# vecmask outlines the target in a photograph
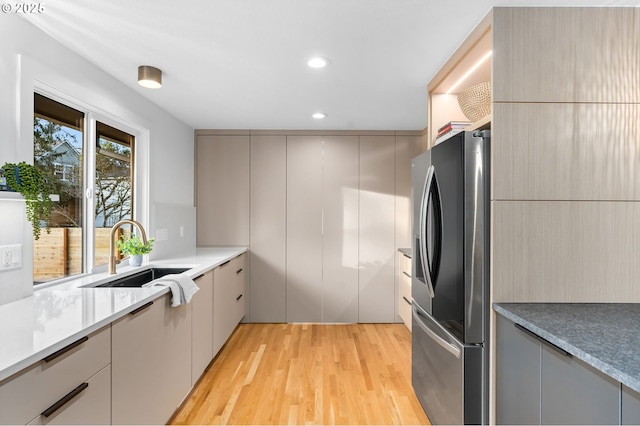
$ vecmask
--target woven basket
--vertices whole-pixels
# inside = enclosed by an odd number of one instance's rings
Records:
[[[464,114],[469,120],[473,122],[477,121],[491,113],[491,82],[487,81],[470,87],[461,92],[458,96],[458,102],[461,109]]]

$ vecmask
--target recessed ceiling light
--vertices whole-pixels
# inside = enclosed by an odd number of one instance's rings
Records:
[[[327,66],[330,62],[327,58],[319,57],[315,57],[310,59],[307,63],[309,67],[314,68],[323,68]]]
[[[311,116],[315,119],[322,119],[326,117],[327,117],[327,115],[326,113],[318,112],[319,113],[315,113]]]

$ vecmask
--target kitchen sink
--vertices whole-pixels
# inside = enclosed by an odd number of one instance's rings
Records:
[[[119,278],[93,287],[141,287],[145,284],[164,276],[171,274],[176,274],[183,273],[191,268],[165,267],[167,268],[157,267],[153,267],[121,278]]]

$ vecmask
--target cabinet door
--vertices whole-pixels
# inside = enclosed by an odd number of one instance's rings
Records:
[[[112,324],[112,423],[117,424],[165,424],[191,388],[191,305],[184,305],[173,308],[170,305],[170,295],[164,295],[145,308],[121,318]]]
[[[540,343],[536,338],[517,328],[514,323],[498,314],[496,318],[496,424],[540,424]]]
[[[235,325],[234,308],[235,310],[235,272],[230,260],[214,269],[214,308],[213,355],[216,356],[231,334]]]
[[[621,423],[624,425],[636,425],[640,424],[640,394],[624,385],[622,385],[621,406],[622,413],[621,414]]]
[[[359,250],[359,322],[364,323],[374,322],[389,323],[394,322],[395,308],[395,252],[395,140],[393,136],[361,136],[360,141],[360,169]]]
[[[616,381],[575,358],[561,353],[556,349],[547,344],[542,344],[541,395],[541,424],[618,424],[620,412],[620,384]]]
[[[154,301],[152,305],[123,317],[112,323],[112,424],[122,424],[161,423],[165,421],[158,406],[158,402],[161,398],[161,382],[158,372],[162,371],[163,363],[161,358],[162,334],[158,329],[163,326],[163,298]]]
[[[322,196],[322,138],[314,136],[287,136],[287,179],[286,286],[286,322],[322,322]]]
[[[249,262],[249,305],[248,320],[252,322],[286,322],[286,284],[285,273],[286,251],[286,207],[287,201],[286,136],[251,136],[251,224]]]
[[[198,246],[217,245],[249,245],[250,163],[250,148],[248,135],[198,135],[196,142],[196,196],[197,218],[197,242]]]
[[[213,288],[214,284],[213,277],[213,271],[208,271],[195,281],[200,289],[193,297],[191,302],[192,310],[192,386],[196,383],[212,359],[213,357]]]
[[[31,421],[28,425],[103,425],[111,423],[111,366],[108,365],[85,382],[87,387],[52,414],[47,417],[40,415]]]
[[[163,306],[162,326],[157,327],[162,333],[162,345],[161,350],[162,370],[154,372],[161,377],[161,398],[155,402],[160,405],[160,412],[163,424],[167,423],[175,411],[180,405],[191,389],[191,369],[192,313],[190,304],[171,308],[170,297],[167,295],[157,301]]]
[[[358,172],[359,156],[359,142],[356,136],[324,137],[323,153],[322,207],[323,211],[322,230],[322,321],[332,323],[353,323],[358,321],[358,228],[359,180]]]

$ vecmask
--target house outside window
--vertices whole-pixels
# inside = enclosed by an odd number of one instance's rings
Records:
[[[54,165],[54,175],[60,179],[60,180],[65,181],[75,182],[74,170],[78,165],[67,164],[63,164],[55,162]]]

